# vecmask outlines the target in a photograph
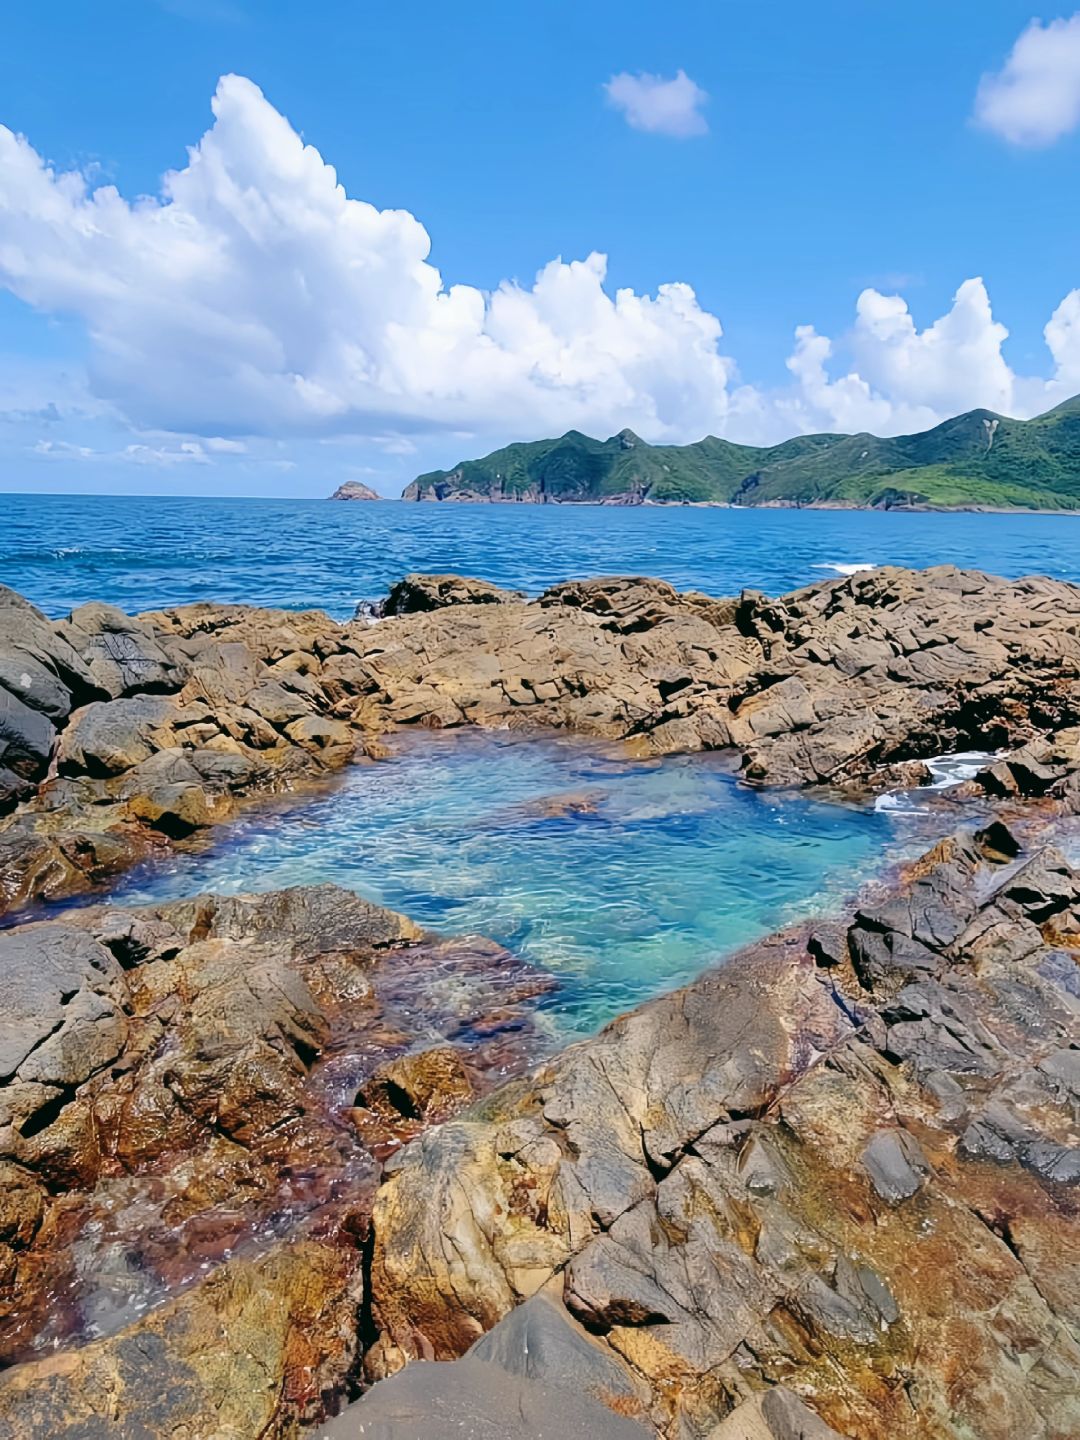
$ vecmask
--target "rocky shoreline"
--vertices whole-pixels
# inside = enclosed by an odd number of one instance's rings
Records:
[[[54,623],[10,591],[0,592],[0,957],[9,997],[0,1028],[0,1437],[445,1436],[460,1421],[482,1436],[559,1434],[728,1440],[882,1436],[1065,1440],[1080,1428],[1080,1254],[1077,1250],[1080,878],[1045,841],[1046,820],[1080,810],[1080,589],[1040,578],[1009,582],[947,567],[830,579],[785,597],[715,599],[639,578],[565,583],[533,601],[463,577],[410,576],[393,589],[376,623],[242,607],[195,606],[133,618],[97,605]],[[326,784],[356,758],[376,760],[394,728],[467,725],[573,729],[646,755],[730,748],[751,785],[824,786],[858,795],[927,778],[927,757],[972,748],[1005,752],[976,783],[1008,816],[946,842],[876,900],[835,923],[778,934],[539,1067],[533,1015],[549,980],[483,940],[438,937],[334,887],[124,910],[105,902],[52,915],[48,904],[102,892],[112,876],[155,850],[196,843],[244,805]]]

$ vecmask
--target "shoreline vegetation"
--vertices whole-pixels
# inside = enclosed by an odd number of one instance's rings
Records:
[[[1068,1440],[1080,1430],[1076,1257],[1080,876],[1052,842],[1080,813],[1080,586],[938,566],[923,572],[884,566],[786,593],[713,597],[636,577],[564,582],[534,600],[466,576],[410,575],[393,587],[376,614],[339,625],[324,614],[198,604],[134,616],[91,604],[56,622],[0,587],[0,963],[9,999],[0,1022],[0,1434],[11,1440],[106,1432],[123,1440],[212,1435],[442,1440],[448,1423],[515,1440],[543,1440],[553,1415],[595,1440],[853,1440],[887,1434],[895,1440]],[[194,842],[259,798],[290,795],[362,758],[377,762],[389,732],[466,725],[595,735],[638,757],[723,749],[753,787],[825,787],[848,801],[933,781],[926,760],[975,748],[998,752],[956,798],[975,820],[849,908],[775,933],[551,1058],[531,1048],[551,978],[479,937],[442,937],[333,885],[125,908],[108,899],[111,879],[147,854]]]
[[[1080,396],[1032,420],[1018,421],[983,410],[973,410],[920,434],[887,438],[868,435],[801,435],[774,447],[741,446],[712,436],[690,445],[650,445],[627,429],[601,442],[574,430],[557,439],[512,444],[487,456],[419,476],[404,489],[401,499],[413,502],[663,505],[744,508],[800,508],[994,512],[1075,513],[1080,511]]]

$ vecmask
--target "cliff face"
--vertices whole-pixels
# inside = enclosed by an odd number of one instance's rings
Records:
[[[358,481],[348,481],[341,485],[329,498],[333,500],[344,501],[376,501],[382,499],[380,495],[368,486]]]
[[[602,442],[573,430],[557,439],[510,445],[485,457],[420,476],[403,492],[406,500],[632,504],[676,503],[774,507],[986,509],[1007,508],[1074,510],[1080,507],[1080,396],[1035,419],[1021,422],[976,409],[916,435],[880,438],[869,434],[800,436],[773,447],[744,446],[711,436],[688,446],[650,445],[627,429]]]

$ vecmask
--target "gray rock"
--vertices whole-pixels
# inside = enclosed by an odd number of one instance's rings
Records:
[[[647,1399],[647,1392],[611,1351],[598,1345],[555,1299],[541,1292],[516,1308],[471,1348],[470,1357],[497,1365],[511,1375],[585,1392],[599,1399],[621,1397],[632,1402]]]
[[[586,1440],[644,1440],[655,1432],[632,1420],[618,1416],[595,1399],[568,1388],[508,1373],[498,1366],[468,1356],[454,1363],[416,1363],[374,1387],[359,1401],[314,1432],[314,1440],[451,1440]]]
[[[186,668],[160,645],[152,626],[108,605],[95,603],[79,607],[56,629],[83,661],[97,684],[114,699],[143,691],[178,689],[186,677]]]
[[[846,1440],[838,1432],[826,1424],[789,1390],[781,1385],[742,1402],[709,1436],[707,1440]]]
[[[876,1133],[863,1151],[862,1162],[878,1194],[891,1204],[897,1204],[915,1194],[922,1187],[928,1168],[916,1141],[904,1131],[887,1130]]]

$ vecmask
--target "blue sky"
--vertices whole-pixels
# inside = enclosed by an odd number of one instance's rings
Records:
[[[0,183],[0,488],[316,494],[349,477],[394,494],[417,471],[573,425],[607,434],[627,422],[651,439],[690,440],[707,431],[760,441],[807,429],[911,429],[973,403],[1029,414],[1080,388],[1079,193],[1080,25],[1069,9],[1041,14],[1062,27],[1029,33],[1031,2],[929,3],[633,3],[410,5],[223,0],[113,0],[11,8],[0,62],[0,121],[12,131]],[[215,123],[209,104],[222,76],[229,76],[213,137],[196,176],[162,207],[162,180]],[[416,217],[398,224],[340,205],[323,161],[352,200]],[[599,251],[608,267],[554,272],[535,294],[536,274],[556,259],[581,262]],[[442,305],[430,265],[446,286],[475,287]],[[89,195],[111,184],[120,196],[102,209]],[[288,126],[319,154],[303,161]],[[665,93],[682,71],[688,90]]]

